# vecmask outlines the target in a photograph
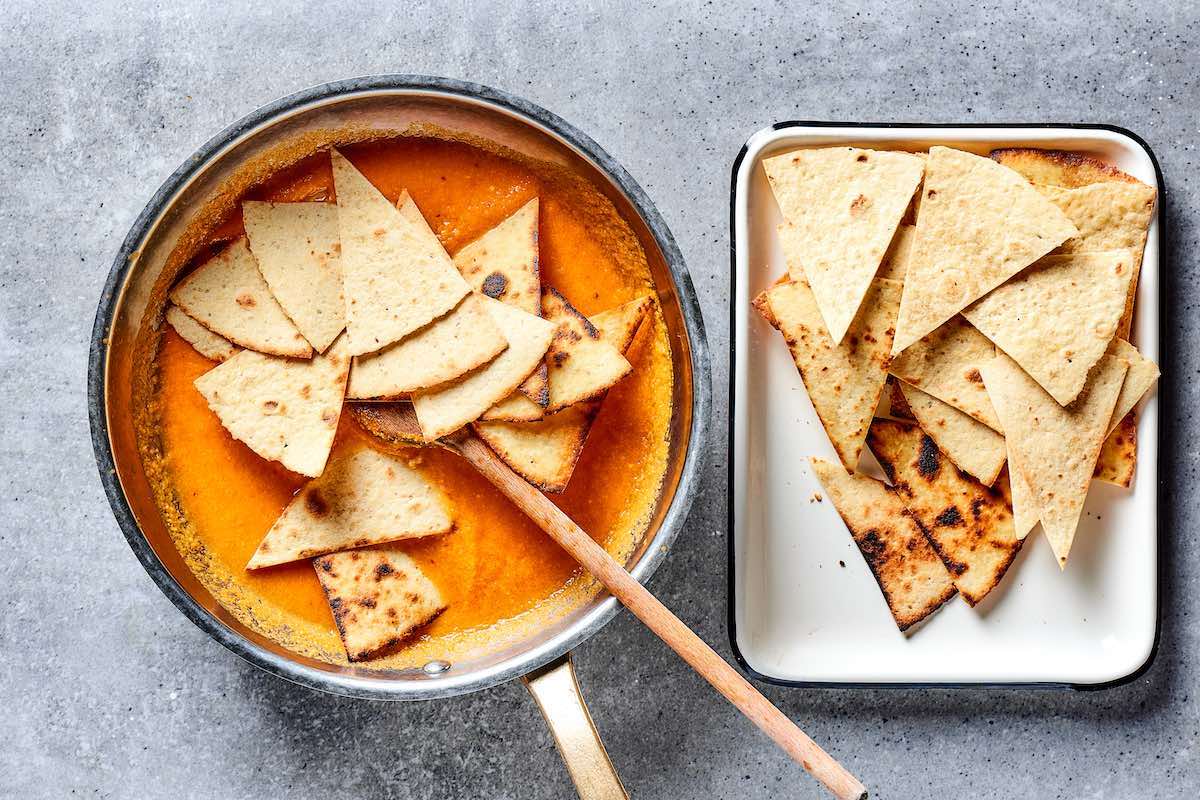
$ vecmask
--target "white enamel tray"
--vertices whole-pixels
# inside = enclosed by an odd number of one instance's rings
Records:
[[[871,574],[831,503],[812,500],[821,489],[806,461],[811,454],[837,460],[781,337],[753,311],[749,302],[786,270],[774,233],[781,217],[760,164],[762,158],[802,146],[845,145],[922,151],[937,143],[984,154],[997,147],[1026,146],[1081,151],[1098,156],[1159,190],[1159,210],[1163,203],[1160,171],[1150,148],[1128,131],[1094,126],[913,126],[783,123],[753,135],[734,162],[732,203],[733,253],[730,517],[730,638],[737,659],[756,678],[787,684],[1052,685],[1094,688],[1130,680],[1150,665],[1158,640],[1158,399],[1153,395],[1141,404],[1137,471],[1131,491],[1094,482],[1066,571],[1061,573],[1038,526],[998,588],[975,610],[957,597],[908,635],[898,632]],[[1161,221],[1156,209],[1139,281],[1134,342],[1146,356],[1159,361]],[[864,448],[864,466],[874,461]]]

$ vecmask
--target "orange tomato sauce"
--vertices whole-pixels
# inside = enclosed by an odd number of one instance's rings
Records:
[[[271,525],[306,479],[262,458],[227,433],[192,383],[214,365],[167,327],[158,354],[158,410],[167,477],[188,526],[189,546],[200,545],[205,558],[191,561],[200,578],[236,617],[290,647],[332,660],[342,660],[330,611],[308,561],[250,572],[243,568]],[[539,243],[543,283],[554,286],[587,315],[654,291],[643,253],[635,247],[613,245],[632,238],[607,235],[602,225],[622,225],[615,213],[598,219],[593,197],[584,209],[572,189],[530,167],[467,144],[433,139],[394,139],[343,148],[343,153],[392,201],[407,189],[451,254],[485,232],[535,196],[540,198]],[[538,609],[576,583],[579,572],[573,561],[461,458],[442,450],[402,448],[402,452],[444,491],[456,528],[449,534],[401,544],[441,590],[450,606],[407,647],[413,657],[444,657],[446,649],[480,647],[480,642],[460,635],[499,628]],[[666,330],[657,315],[641,329],[629,356],[635,371],[609,393],[566,493],[550,497],[609,550],[622,555],[637,543],[653,511],[665,469],[672,375]],[[333,199],[328,156],[318,155],[270,179],[246,198],[288,202]],[[380,446],[344,412],[333,449]],[[241,219],[232,217],[213,235],[214,242],[241,234]],[[378,663],[390,667],[404,660],[403,652]]]

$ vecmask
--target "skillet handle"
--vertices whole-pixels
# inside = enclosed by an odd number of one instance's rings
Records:
[[[628,796],[609,757],[583,698],[574,672],[570,652],[553,662],[530,673],[521,679],[535,700],[552,734],[581,800],[628,800]]]

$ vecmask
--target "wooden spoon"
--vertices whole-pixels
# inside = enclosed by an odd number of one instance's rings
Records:
[[[861,800],[867,797],[865,786],[810,738],[623,568],[613,557],[536,488],[512,471],[486,444],[465,429],[433,442],[424,441],[412,405],[405,403],[351,404],[352,413],[367,431],[386,442],[420,446],[439,446],[461,455],[593,575],[628,609],[807,771],[828,788],[840,800]]]

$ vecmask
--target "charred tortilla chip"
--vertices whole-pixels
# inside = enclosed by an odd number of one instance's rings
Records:
[[[166,320],[181,338],[187,342],[202,355],[211,360],[220,362],[229,359],[238,352],[239,348],[194,320],[174,304],[168,306],[165,315]]]
[[[1064,214],[1017,173],[989,159],[958,150],[937,146],[930,148],[916,233],[892,352],[899,353],[1078,232]]]
[[[279,203],[247,201],[242,204],[243,220],[250,249],[272,294],[303,336],[317,352],[324,352],[345,326],[345,305],[342,293],[341,251],[336,205],[316,202]]]
[[[812,457],[813,469],[867,563],[900,630],[904,631],[931,614],[954,595],[955,587],[945,567],[932,548],[917,522],[905,512],[905,505],[894,490],[876,479],[859,473],[849,474],[838,465]]]
[[[776,285],[756,297],[754,305],[764,319],[783,334],[814,407],[839,458],[849,473],[856,469],[866,434],[886,380],[888,357],[902,284],[895,281],[876,279],[862,304],[862,308],[841,344],[835,344],[826,330],[813,294],[806,284],[796,281]]]
[[[454,527],[439,491],[417,471],[398,458],[364,447],[331,460],[323,473],[300,490],[269,530],[247,565],[247,569],[257,569],[330,553],[394,541],[445,533]]]
[[[893,420],[876,420],[871,427],[867,442],[909,512],[920,525],[966,601],[973,606],[983,600],[999,583],[1023,544],[1014,534],[1012,516],[1000,492],[985,486],[957,468],[941,451],[932,438],[915,425]]]
[[[1081,392],[1092,368],[1108,349],[1116,334],[1134,267],[1130,250],[1047,256],[964,311],[962,315],[1001,349],[1063,406],[1072,402]]]
[[[912,410],[909,406],[901,387],[902,382],[893,377],[889,377],[889,405],[888,416],[895,418],[911,421],[916,420]]]
[[[408,555],[394,547],[336,553],[315,558],[313,565],[325,594],[350,662],[367,660],[397,645],[418,627],[427,623],[448,607],[440,592]]]
[[[1044,531],[1061,569],[1065,567],[1102,444],[1129,364],[1110,355],[1102,357],[1083,392],[1070,407],[1063,408],[1007,355],[1000,353],[982,371],[987,388],[1004,427],[1009,447],[1016,460],[1014,466],[1023,475],[1033,496]]]
[[[1108,163],[1087,155],[1076,152],[1034,148],[1005,148],[991,151],[990,158],[1023,175],[1032,183],[1074,188],[1108,181],[1137,183],[1137,179]]]
[[[808,283],[834,344],[841,342],[855,317],[924,172],[923,160],[911,154],[842,147],[797,150],[764,160],[763,166],[786,222],[780,229],[780,242],[792,280]]]
[[[349,351],[353,356],[374,352],[418,330],[457,306],[470,289],[440,244],[435,245],[376,189],[355,167],[335,150],[330,150],[336,192]]]
[[[243,236],[235,240],[181,281],[171,292],[170,300],[188,315],[216,334],[242,347],[268,354],[306,358],[312,355],[312,349],[271,293]]]
[[[250,350],[244,350],[196,379],[195,385],[228,432],[263,458],[276,461],[295,472],[315,478],[322,473],[336,434],[343,403],[350,360],[343,340],[339,338],[327,351],[308,360],[289,359],[269,356]]]
[[[956,316],[892,359],[889,370],[892,375],[950,405],[997,431],[1000,425],[982,382],[978,367],[994,358],[995,347],[987,338],[960,316]]]
[[[1094,472],[1094,478],[1126,488],[1131,486],[1136,469],[1137,443],[1137,420],[1135,412],[1129,412],[1105,440],[1100,452]]]
[[[922,391],[901,382],[900,387],[909,408],[921,427],[960,470],[973,476],[987,486],[993,485],[1007,458],[1004,437],[966,414]]]

